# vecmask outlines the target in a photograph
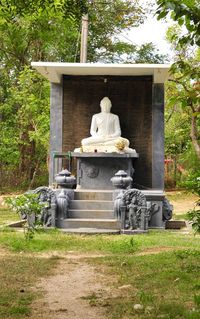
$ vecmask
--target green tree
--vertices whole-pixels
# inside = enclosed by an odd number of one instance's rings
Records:
[[[152,42],[148,42],[150,43],[145,43],[138,47],[136,51],[135,63],[156,63],[154,64],[164,63],[168,61],[168,56],[163,54],[160,54],[159,51]]]
[[[187,113],[188,117],[190,120],[190,131],[189,135],[191,139],[194,149],[198,158],[200,159],[200,129],[199,131],[200,123],[200,81],[199,83],[200,75],[200,49],[192,50],[190,45],[186,45],[180,44],[179,40],[180,28],[175,27],[171,27],[168,31],[167,35],[168,39],[172,44],[174,49],[175,57],[174,55],[175,61],[172,65],[170,72],[171,72],[171,79],[169,80],[170,84],[169,83],[168,89],[171,91],[168,97],[168,103],[172,108],[177,105],[181,106],[183,112]]]
[[[169,13],[172,20],[177,22],[180,26],[184,25],[188,33],[180,35],[179,42],[180,44],[184,44],[188,43],[192,45],[196,44],[196,45],[200,46],[200,4],[199,0],[157,0],[158,7],[156,12],[158,16],[158,19],[164,19]]]
[[[180,177],[182,177],[182,182],[188,178],[193,179],[194,174],[198,172],[200,173],[200,143],[199,139],[200,133],[200,95],[199,78],[200,74],[199,61],[199,55],[200,49],[192,50],[191,45],[187,44],[184,45],[179,42],[180,27],[176,25],[171,27],[170,27],[167,33],[167,39],[171,44],[173,49],[175,62],[172,65],[170,78],[166,86],[166,115],[165,146],[166,156],[170,157],[174,160],[173,175],[174,181],[180,181]]]
[[[132,1],[111,0],[107,1],[93,1],[93,4],[89,6],[88,10],[89,18],[89,32],[88,55],[88,62],[96,62],[100,60],[104,62],[110,62],[113,58],[113,62],[116,55],[120,55],[124,53],[126,48],[129,54],[130,50],[130,45],[118,40],[118,35],[124,30],[128,30],[134,26],[137,26],[143,22],[145,18],[145,11],[140,4],[138,0]]]
[[[26,181],[32,185],[37,174],[46,175],[46,161],[48,150],[49,122],[49,84],[40,76],[34,71],[30,69],[30,64],[32,60],[74,61],[74,57],[72,53],[76,48],[77,35],[79,32],[79,23],[81,16],[86,10],[85,5],[86,1],[74,1],[40,0],[28,1],[2,0],[0,8],[0,76],[2,85],[0,92],[0,116],[1,120],[0,125],[1,144],[0,153],[0,180],[1,186],[7,183],[14,186],[16,183],[21,184]]]
[[[150,63],[148,64],[155,63],[166,63],[164,62],[169,60],[168,59],[167,55],[160,54],[158,49],[156,49],[155,45],[152,43],[145,43],[140,46],[124,42],[118,40],[115,42],[111,42],[109,48],[105,49],[106,50],[101,50],[96,54],[96,58],[98,62],[100,61],[104,63]]]
[[[34,15],[46,11],[52,10],[56,13],[62,14],[64,18],[80,19],[83,13],[87,12],[87,7],[88,3],[87,0],[1,0],[1,11],[5,16],[5,20],[10,17],[14,18],[18,16]]]
[[[80,27],[82,14],[88,12],[90,19],[88,61],[93,62],[97,61],[112,62],[134,62],[141,56],[147,62],[153,59],[149,52],[152,49],[148,46],[146,57],[143,49],[139,52],[140,48],[118,41],[118,34],[122,31],[143,22],[146,13],[141,7],[138,0],[130,1],[117,0],[103,1],[61,0],[1,0],[0,13],[0,78],[2,85],[0,92],[0,133],[1,137],[0,164],[1,184],[8,182],[14,186],[14,180],[18,180],[20,184],[24,179],[32,186],[37,175],[46,175],[46,160],[48,152],[49,118],[49,84],[34,71],[30,67],[31,61],[56,61],[79,62],[80,40]],[[157,60],[157,51],[154,56]]]
[[[1,183],[6,183],[6,181],[14,186],[16,182],[22,183],[26,179],[32,186],[36,174],[42,169],[43,165],[46,161],[48,150],[49,128],[49,85],[47,81],[28,67],[26,67],[19,74],[16,86],[13,85],[6,90],[7,95],[3,103],[0,104],[0,111],[2,119],[0,123],[1,141],[0,146]],[[43,173],[47,170],[45,169]]]
[[[181,1],[177,0],[157,0],[158,7],[157,10],[158,19],[164,19],[169,14],[172,20],[174,20],[177,24],[168,30],[168,40],[172,45],[175,55],[175,61],[172,65],[171,70],[171,78],[169,86],[168,104],[172,109],[171,116],[178,105],[182,112],[187,115],[188,121],[190,124],[190,131],[188,131],[188,143],[183,144],[188,144],[190,138],[198,160],[197,170],[199,166],[200,152],[200,93],[199,95],[200,87],[199,79],[200,77],[200,49],[197,48],[200,46],[200,4],[198,0],[185,0]]]

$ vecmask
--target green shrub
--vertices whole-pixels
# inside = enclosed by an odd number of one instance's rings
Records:
[[[10,197],[5,200],[5,202],[9,205],[12,210],[19,214],[20,217],[26,219],[27,217],[28,224],[24,226],[24,230],[25,238],[29,240],[33,238],[35,229],[35,226],[40,224],[40,219],[36,218],[41,214],[42,209],[48,204],[44,202],[41,203],[38,198],[38,194],[34,194],[26,193],[27,194],[20,195],[16,197],[12,198]]]
[[[188,175],[188,177],[182,184],[182,186],[191,191],[194,193],[195,193],[200,196],[200,170],[196,171],[195,173]]]
[[[187,218],[191,224],[193,229],[196,235],[196,233],[199,233],[200,235],[200,199],[198,199],[198,201],[196,203],[194,208],[187,213]]]

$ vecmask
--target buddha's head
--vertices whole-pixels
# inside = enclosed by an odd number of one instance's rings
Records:
[[[112,104],[109,98],[108,97],[104,97],[101,101],[100,103],[101,111],[105,113],[110,113],[110,110],[112,106]]]

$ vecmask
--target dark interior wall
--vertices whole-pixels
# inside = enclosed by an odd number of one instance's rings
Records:
[[[104,76],[64,76],[63,83],[64,87],[63,106],[63,152],[69,151],[73,151],[75,147],[80,147],[81,141],[84,137],[89,137],[91,119],[93,114],[100,112],[100,101],[104,96],[108,96],[112,102],[112,107],[111,112],[119,116],[122,133],[122,137],[129,139],[130,143],[130,147],[135,148],[139,155],[136,165],[135,182],[140,185],[151,188],[152,184],[152,76],[125,77]]]

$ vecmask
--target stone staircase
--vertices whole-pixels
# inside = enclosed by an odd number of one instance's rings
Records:
[[[68,212],[68,218],[60,221],[59,227],[63,229],[63,231],[73,233],[120,233],[120,222],[114,217],[113,204],[112,195],[113,197],[113,192],[109,190],[75,190],[75,194],[74,199],[70,202],[70,206]]]

